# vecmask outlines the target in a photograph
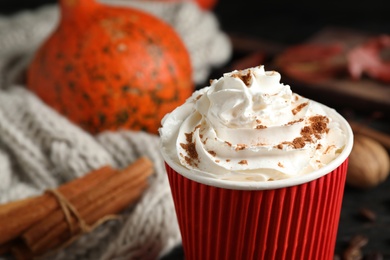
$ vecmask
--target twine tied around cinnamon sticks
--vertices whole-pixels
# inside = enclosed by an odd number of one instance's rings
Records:
[[[12,253],[16,259],[29,259],[67,246],[84,233],[89,232],[108,220],[117,218],[116,214],[136,201],[147,187],[149,177],[153,171],[153,166],[151,161],[144,156],[122,170],[115,170],[109,166],[102,167],[82,177],[60,186],[56,189],[48,189],[43,195],[5,204],[0,206],[0,226],[2,230],[0,234],[0,255],[6,253]]]
[[[83,233],[90,232],[91,228],[84,220],[80,215],[77,210],[68,199],[55,189],[48,189],[47,188],[46,193],[52,194],[57,200],[68,224],[71,235],[75,235],[75,228],[71,220],[71,214],[72,214],[76,217],[77,221],[77,222]]]
[[[54,196],[57,200],[64,215],[69,228],[70,234],[70,239],[62,244],[60,248],[64,248],[70,244],[80,236],[86,233],[90,232],[105,222],[109,220],[118,219],[118,215],[110,215],[104,216],[92,225],[89,225],[82,217],[74,205],[63,195],[59,191],[55,189],[47,189],[46,192]],[[73,223],[72,218],[72,214],[76,219],[76,223]],[[77,227],[81,228],[81,232],[77,232]]]

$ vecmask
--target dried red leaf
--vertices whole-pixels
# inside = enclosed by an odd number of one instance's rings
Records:
[[[383,35],[379,36],[373,37],[367,41],[362,44],[357,46],[348,52],[347,57],[348,66],[348,70],[352,78],[356,80],[361,78],[364,74],[372,78],[382,81],[386,83],[390,83],[390,61],[384,60],[381,56],[381,54],[385,49],[390,48],[390,35]]]
[[[340,44],[336,43],[328,44],[321,44],[309,43],[307,44],[302,44],[293,46],[288,48],[277,57],[274,64],[286,75],[294,79],[308,83],[316,83],[327,80],[334,77],[346,68],[343,53],[345,48]]]

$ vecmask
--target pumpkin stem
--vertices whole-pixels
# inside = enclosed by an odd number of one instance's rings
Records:
[[[82,12],[87,12],[94,9],[98,4],[95,0],[59,0],[60,10],[61,10],[61,14],[63,18],[77,16],[77,13]]]

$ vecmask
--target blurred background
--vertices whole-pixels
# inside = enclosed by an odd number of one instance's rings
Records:
[[[287,43],[293,43],[301,40],[313,33],[324,26],[346,26],[348,27],[379,32],[390,30],[390,17],[388,14],[387,2],[385,0],[359,1],[325,1],[321,2],[313,1],[289,1],[285,0],[265,1],[259,1],[254,5],[253,1],[245,0],[239,1],[225,0],[215,1],[213,11],[217,14],[223,28],[230,31],[236,31],[272,39]],[[33,9],[45,4],[56,3],[56,0],[13,0],[13,1],[0,1],[0,13],[5,14],[10,14],[25,9]]]
[[[213,13],[222,31],[226,34],[232,43],[232,53],[228,60],[214,67],[207,78],[219,78],[222,73],[236,69],[241,69],[266,63],[266,69],[282,69],[282,82],[291,85],[293,91],[335,108],[349,120],[358,124],[354,131],[367,133],[389,151],[390,143],[390,84],[364,75],[361,79],[354,81],[344,74],[333,74],[324,80],[315,78],[296,77],[296,72],[289,74],[285,67],[278,67],[275,61],[286,49],[308,43],[341,43],[346,44],[349,48],[359,46],[381,35],[390,35],[390,15],[387,1],[382,0],[360,1],[294,1],[280,0],[255,2],[246,0],[236,1],[219,0],[210,2],[212,6],[203,11]],[[390,181],[385,178],[379,185],[366,190],[352,185],[347,186],[341,221],[336,254],[343,255],[351,238],[356,235],[364,235],[369,241],[362,250],[360,259],[383,259],[390,259]],[[0,16],[11,16],[23,10],[33,11],[46,4],[56,4],[54,0],[15,0],[0,2]],[[308,59],[312,50],[314,59],[322,55],[310,48],[293,59]],[[181,259],[183,255],[180,246],[168,259]],[[383,59],[388,61],[390,45],[384,46]],[[197,81],[197,87],[200,88],[208,84],[208,80]]]
[[[390,35],[390,16],[386,1],[382,0],[360,1],[292,1],[282,0],[253,2],[246,0],[239,1],[215,0],[197,0],[198,4],[203,5],[204,12],[210,12],[216,19],[221,31],[227,35],[232,44],[232,51],[230,58],[213,67],[209,74],[196,82],[198,88],[208,85],[208,79],[221,77],[221,73],[234,69],[239,69],[260,64],[266,64],[266,69],[280,69],[285,83],[293,84],[293,90],[299,93],[344,111],[345,116],[369,117],[368,121],[377,128],[385,132],[390,132],[390,101],[389,84],[364,76],[361,81],[347,81],[344,74],[344,81],[334,81],[325,83],[307,82],[297,78],[275,65],[275,61],[282,52],[290,47],[310,42],[321,43],[331,43],[335,42],[353,46],[360,45],[367,41],[380,35]],[[0,1],[0,15],[11,16],[21,11],[33,11],[46,4],[56,4],[57,0],[14,0],[12,1]],[[386,46],[386,59],[390,59],[390,47]]]
[[[224,30],[246,34],[273,40],[288,44],[300,42],[325,26],[337,26],[353,28],[379,33],[388,32],[390,29],[390,20],[389,11],[386,0],[359,1],[325,1],[321,2],[313,1],[292,1],[282,0],[253,2],[248,0],[237,1],[227,0],[209,1],[214,2],[212,10],[217,16]],[[45,4],[56,3],[56,0],[13,0],[13,1],[0,1],[0,14],[11,14],[24,9],[34,9]]]

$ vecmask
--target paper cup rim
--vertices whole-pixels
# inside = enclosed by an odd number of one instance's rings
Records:
[[[228,189],[243,190],[269,190],[290,187],[306,183],[317,179],[325,175],[330,173],[342,164],[348,157],[352,151],[353,143],[353,132],[347,120],[335,110],[330,108],[325,105],[320,104],[325,107],[331,118],[336,119],[340,124],[342,129],[346,135],[346,143],[342,152],[331,162],[319,169],[310,173],[286,179],[270,181],[242,181],[224,180],[197,174],[173,161],[164,151],[161,146],[161,141],[160,144],[160,151],[166,164],[178,173],[187,178],[196,182],[211,186]]]

